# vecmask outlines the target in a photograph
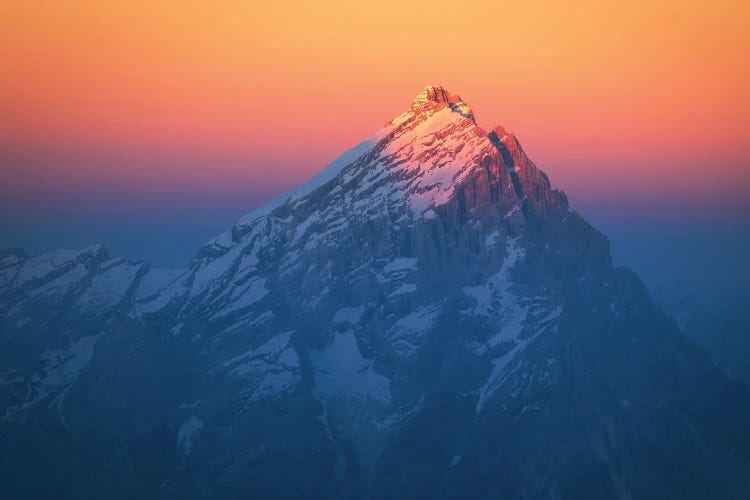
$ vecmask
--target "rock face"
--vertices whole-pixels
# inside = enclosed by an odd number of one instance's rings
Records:
[[[471,107],[441,87],[429,86],[414,99],[410,109],[328,166],[316,178],[249,215],[205,245],[187,268],[170,270],[108,256],[101,246],[29,257],[17,250],[0,253],[0,445],[13,452],[0,459],[0,496],[234,498],[745,498],[750,494],[750,398],[745,387],[729,382],[651,301],[634,273],[612,267],[607,240],[569,207],[567,199],[527,157],[515,136],[498,126],[488,133],[477,125]]]

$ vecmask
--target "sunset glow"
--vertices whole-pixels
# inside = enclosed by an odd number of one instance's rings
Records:
[[[561,2],[392,2],[385,0],[362,7],[355,2],[152,2],[5,2],[0,9],[0,88],[3,196],[74,196],[81,192],[113,191],[137,199],[173,190],[194,192],[207,199],[229,193],[268,191],[274,194],[311,176],[337,154],[375,131],[381,124],[400,113],[425,84],[436,82],[461,95],[475,109],[480,125],[488,129],[498,123],[516,132],[531,156],[561,188],[593,198],[675,196],[690,194],[700,203],[740,203],[746,197],[749,183],[750,103],[747,84],[750,77],[750,3],[742,1],[668,3],[648,1],[609,2],[598,6]]]

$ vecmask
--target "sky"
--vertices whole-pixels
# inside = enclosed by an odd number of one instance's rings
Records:
[[[719,287],[735,269],[734,285],[746,286],[747,265],[735,273],[748,251],[750,185],[750,2],[742,1],[479,2],[329,1],[304,2],[28,1],[0,1],[0,246],[21,246],[33,252],[100,241],[118,255],[147,259],[159,265],[182,265],[195,255],[198,246],[247,212],[311,177],[342,151],[361,141],[408,107],[412,98],[427,84],[439,83],[468,102],[486,130],[498,124],[516,133],[527,152],[582,213],[612,238],[615,259],[662,281],[698,273]],[[696,244],[705,250],[674,259]],[[717,241],[730,243],[718,255]]]

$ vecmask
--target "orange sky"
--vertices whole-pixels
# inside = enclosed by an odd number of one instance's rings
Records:
[[[178,158],[200,156],[202,162],[163,162],[156,172],[143,173],[135,182],[165,182],[185,174],[201,183],[220,173],[243,182],[271,182],[274,177],[303,181],[344,149],[360,141],[407,107],[412,97],[427,83],[440,83],[472,104],[480,124],[488,128],[498,123],[516,132],[525,148],[558,186],[593,192],[648,191],[701,196],[745,201],[750,181],[750,0],[726,1],[529,2],[296,1],[178,2],[139,1],[111,2],[0,0],[0,133],[7,148],[96,152],[101,161],[90,175],[90,184],[116,182],[133,173],[122,167],[107,167],[107,151],[152,151]],[[57,175],[87,178],[71,161],[58,166],[48,162],[38,169],[0,164],[5,179],[29,186],[44,169],[58,169]],[[205,169],[229,155],[247,160]]]

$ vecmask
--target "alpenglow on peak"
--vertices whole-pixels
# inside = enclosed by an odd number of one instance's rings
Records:
[[[459,111],[467,117],[473,118],[473,113],[469,105],[464,102],[459,95],[450,93],[443,86],[435,84],[426,86],[412,101],[411,109],[416,110],[431,106],[436,103],[441,104],[447,104],[456,111]]]
[[[427,102],[435,102],[456,103],[461,101],[461,98],[457,95],[451,95],[442,85],[427,85],[414,99],[412,104],[421,104]]]

